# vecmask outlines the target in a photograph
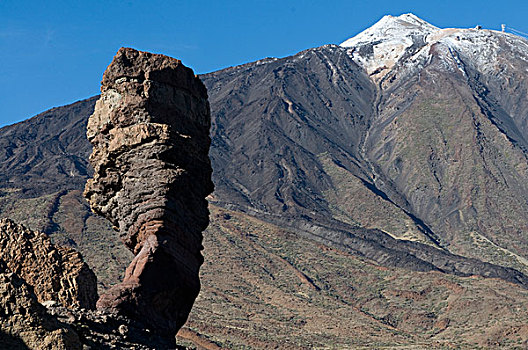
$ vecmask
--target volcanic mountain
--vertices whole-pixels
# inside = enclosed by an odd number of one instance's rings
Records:
[[[208,90],[212,116],[211,153],[215,191],[210,197],[211,225],[204,235],[205,263],[202,269],[202,290],[182,336],[205,348],[241,346],[295,348],[326,346],[456,345],[464,347],[523,344],[528,340],[527,316],[528,288],[528,41],[512,34],[483,29],[440,29],[409,13],[398,17],[386,16],[370,28],[339,45],[326,45],[283,58],[269,58],[200,76]],[[104,290],[129,258],[106,223],[91,214],[80,193],[91,170],[87,160],[91,148],[84,134],[88,117],[92,112],[96,97],[42,113],[27,121],[0,129],[1,213],[51,235],[57,242],[78,247],[96,272]]]

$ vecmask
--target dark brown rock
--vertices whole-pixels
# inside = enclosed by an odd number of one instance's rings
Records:
[[[187,349],[184,347],[174,345],[174,340],[170,341],[164,337],[145,328],[145,324],[130,319],[124,316],[118,315],[108,310],[67,309],[60,305],[46,305],[48,314],[54,317],[61,322],[64,327],[73,329],[81,340],[83,346],[83,350],[116,349],[155,350],[162,349]]]
[[[47,234],[32,231],[21,225],[16,224],[8,219],[0,219],[0,257],[6,264],[8,268],[22,278],[33,287],[39,302],[54,300],[66,307],[80,307],[90,309],[94,309],[98,297],[97,292],[97,279],[93,272],[83,260],[81,254],[69,247],[54,246]]]
[[[203,260],[201,253],[202,233],[209,223],[206,196],[214,190],[211,178],[212,171],[208,154],[210,143],[209,133],[210,115],[206,88],[193,72],[178,60],[122,47],[104,74],[101,90],[102,94],[88,123],[87,135],[94,148],[90,160],[94,168],[94,177],[87,183],[85,193],[93,211],[110,220],[126,245],[136,256],[127,269],[123,282],[109,290],[98,302],[98,307],[114,310],[133,318],[142,320],[160,332],[173,335],[184,323],[200,288],[198,272]]]

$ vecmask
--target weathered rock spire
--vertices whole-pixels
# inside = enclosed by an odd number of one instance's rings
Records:
[[[211,176],[212,171],[208,154],[210,143],[210,113],[206,88],[193,72],[177,59],[121,47],[104,74],[101,89],[101,96],[88,123],[87,135],[94,148],[90,160],[94,170],[94,177],[86,184],[85,195],[93,210],[110,220],[126,245],[136,255],[126,271],[123,282],[113,287],[98,300],[98,307],[115,310],[130,317],[144,321],[147,325],[160,332],[173,335],[184,323],[200,288],[198,270],[203,261],[201,253],[202,231],[207,227],[209,214],[205,197],[213,191]]]

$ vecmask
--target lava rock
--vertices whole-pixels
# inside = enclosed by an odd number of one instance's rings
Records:
[[[6,262],[0,259],[0,343],[2,349],[40,349],[71,350],[82,349],[82,345],[76,332],[69,326],[60,322],[54,317],[46,312],[46,308],[38,302],[32,287],[16,274],[9,269]]]
[[[212,170],[208,155],[210,143],[210,112],[206,88],[193,72],[178,60],[166,56],[137,51],[129,48],[121,48],[104,74],[101,89],[101,94],[87,127],[87,137],[94,147],[90,160],[94,170],[93,178],[87,182],[84,194],[94,212],[106,217],[119,233],[126,246],[136,255],[126,271],[123,282],[113,287],[99,298],[97,306],[145,322],[158,332],[173,336],[185,322],[200,288],[199,268],[202,263],[202,232],[209,224],[209,214],[205,197],[213,191]]]
[[[81,254],[72,248],[61,246],[55,246],[47,235],[41,232],[35,232],[8,219],[0,219],[0,259],[4,260],[8,268],[34,288],[34,292],[39,302],[55,301],[66,307],[80,307],[94,310],[98,297],[97,290],[97,280],[94,273],[83,260]]]

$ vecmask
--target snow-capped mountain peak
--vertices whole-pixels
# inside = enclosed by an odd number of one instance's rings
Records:
[[[434,46],[436,52],[445,52],[446,59],[451,60],[461,73],[464,74],[459,61],[461,59],[469,60],[482,72],[495,70],[502,71],[509,64],[500,62],[497,58],[501,50],[510,50],[515,58],[528,62],[528,41],[524,38],[509,33],[479,28],[448,28],[442,29],[432,25],[413,14],[409,13],[398,16],[386,15],[369,28],[340,44],[340,46],[348,49],[348,53],[353,60],[364,69],[374,81],[380,81],[390,72],[399,67],[411,67],[416,66],[416,62],[428,61],[432,51],[430,49]]]
[[[413,35],[417,35],[422,36],[433,32],[440,29],[421,19],[412,13],[408,13],[396,17],[389,15],[385,16],[372,26],[355,36],[341,43],[340,46],[345,47],[353,47],[366,42],[373,42],[379,40],[387,41],[388,40],[404,40]]]
[[[376,77],[384,75],[387,70],[392,68],[410,49],[418,49],[422,47],[426,44],[427,36],[441,30],[411,13],[396,16],[386,15],[375,24],[357,35],[341,43],[340,46],[350,49],[350,53],[358,64],[364,67],[369,75]]]

